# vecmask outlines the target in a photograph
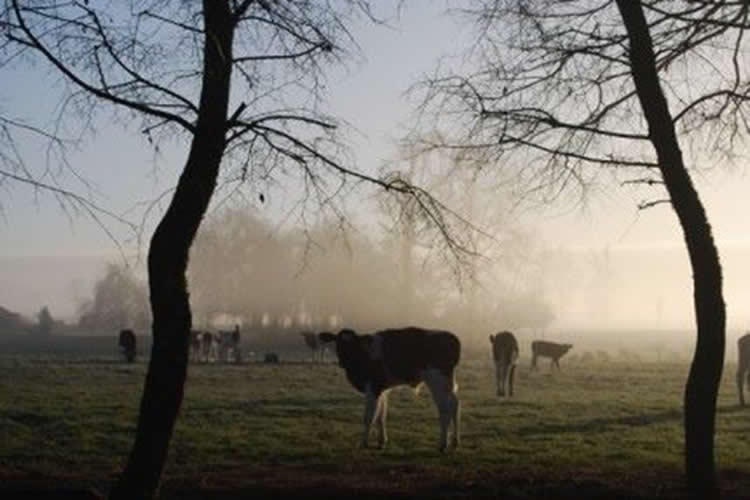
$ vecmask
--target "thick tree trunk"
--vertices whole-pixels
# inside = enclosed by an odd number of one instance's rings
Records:
[[[156,495],[175,423],[183,398],[188,359],[189,335],[192,324],[186,278],[189,250],[215,188],[218,171],[224,151],[230,84],[233,25],[227,0],[203,0],[205,38],[203,78],[196,130],[184,170],[180,178],[172,201],[152,238],[148,258],[150,297],[153,316],[153,345],[142,397],[135,441],[125,470],[110,494],[111,499],[150,499]]]
[[[617,4],[625,24],[630,42],[630,56],[636,89],[649,127],[649,135],[657,153],[660,171],[683,230],[693,272],[695,309],[697,326],[697,339],[695,352],[684,394],[685,430],[685,459],[687,480],[692,494],[697,498],[705,499],[720,498],[720,492],[715,468],[714,453],[715,414],[718,391],[724,362],[726,313],[722,292],[722,274],[718,254],[704,209],[684,164],[670,113],[658,79],[652,42],[641,4],[632,0],[617,0]]]

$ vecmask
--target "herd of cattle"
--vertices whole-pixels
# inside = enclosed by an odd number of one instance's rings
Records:
[[[458,446],[460,441],[460,403],[455,375],[455,371],[461,356],[461,343],[456,335],[447,331],[410,327],[398,329],[388,329],[369,334],[359,334],[351,329],[342,329],[338,334],[302,332],[305,343],[313,351],[313,360],[322,361],[328,346],[334,346],[339,366],[343,369],[350,384],[365,396],[364,426],[360,445],[367,448],[372,424],[376,426],[378,447],[384,447],[387,442],[386,426],[389,391],[395,387],[407,385],[417,390],[424,384],[429,390],[438,411],[440,428],[439,447],[441,451]],[[216,332],[192,332],[190,350],[191,359],[199,361],[240,361],[240,333],[237,325],[234,330]],[[495,367],[497,396],[513,396],[514,373],[519,356],[519,345],[514,335],[506,330],[489,337]],[[532,369],[537,369],[537,358],[550,358],[552,367],[560,369],[559,360],[571,349],[572,345],[539,340],[531,342]],[[738,340],[739,359],[737,377],[740,404],[744,405],[743,385],[745,380],[750,384],[750,332]],[[131,330],[121,330],[119,339],[120,347],[129,362],[135,360],[135,336]]]
[[[208,331],[201,331],[195,330],[191,331],[190,348],[190,359],[195,361],[212,362],[241,362],[242,358],[240,346],[240,332],[239,325],[235,325],[234,330],[220,330],[215,333]]]

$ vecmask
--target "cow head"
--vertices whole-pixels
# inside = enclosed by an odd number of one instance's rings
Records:
[[[573,346],[573,344],[563,344],[563,349],[564,347],[566,354]]]
[[[344,368],[352,367],[365,362],[370,358],[373,339],[372,335],[358,335],[354,330],[348,329],[342,329],[339,333],[335,335],[329,332],[320,333],[318,337],[321,343],[335,343],[339,365]]]

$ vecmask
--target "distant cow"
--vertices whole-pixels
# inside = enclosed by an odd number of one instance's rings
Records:
[[[440,429],[440,440],[439,447],[441,451],[447,450],[449,426],[453,429],[451,444],[454,448],[459,445],[460,435],[459,429],[460,403],[456,394],[455,369],[459,362],[461,347],[459,339],[451,332],[410,327],[402,329],[389,329],[366,335],[359,335],[351,329],[343,329],[336,335],[327,332],[319,334],[319,338],[326,342],[335,342],[339,365],[344,368],[347,378],[353,387],[365,395],[364,429],[361,441],[362,447],[367,447],[371,426],[374,420],[378,430],[378,446],[383,449],[387,441],[386,420],[387,415],[388,395],[392,388],[401,385],[409,385],[415,388],[424,383],[429,388],[439,413]]]
[[[304,331],[299,333],[303,337],[305,344],[312,350],[312,355],[311,360],[314,362],[318,361],[322,363],[325,359],[325,354],[328,349],[327,346],[327,342],[323,341],[318,334],[310,331]]]
[[[216,360],[217,356],[217,351],[214,339],[214,334],[208,331],[204,331],[201,335],[201,353],[202,359],[206,362]]]
[[[240,348],[240,332],[239,325],[235,325],[235,330],[219,331],[216,336],[216,338],[218,345],[218,358],[222,361],[228,362],[232,360],[238,363],[241,361]]]
[[[545,341],[537,340],[532,342],[531,346],[532,354],[532,359],[531,366],[533,370],[537,368],[536,362],[538,357],[543,357],[552,358],[551,366],[557,366],[558,370],[560,370],[559,359],[569,351],[574,346],[571,344],[562,344]]]
[[[736,376],[739,398],[740,405],[745,406],[744,393],[744,382],[746,378],[750,386],[750,331],[738,339],[738,366]]]
[[[126,358],[127,362],[131,363],[135,361],[136,353],[136,339],[135,335],[133,331],[129,329],[122,329],[119,334],[119,346],[121,351]]]
[[[195,330],[190,330],[190,349],[189,356],[191,360],[197,361],[201,361],[202,345],[202,332]]]
[[[279,364],[280,360],[278,354],[276,353],[270,352],[272,353],[265,353],[263,362],[266,364]]]
[[[492,352],[495,365],[497,396],[505,396],[506,386],[508,390],[508,396],[513,396],[513,388],[514,374],[519,354],[519,349],[517,341],[514,335],[508,331],[503,331],[493,335],[488,336],[492,346]]]

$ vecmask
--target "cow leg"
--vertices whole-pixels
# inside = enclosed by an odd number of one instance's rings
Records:
[[[736,378],[740,405],[743,406],[745,405],[744,394],[744,387],[743,389],[745,374],[745,367],[741,365],[738,368]]]
[[[500,361],[496,361],[495,364],[496,372],[496,376],[497,396],[504,396],[505,392],[505,377],[506,373],[504,364]]]
[[[517,366],[513,363],[510,367],[508,381],[509,379],[508,387],[509,385],[509,396],[513,397],[513,391],[514,375],[516,367]]]
[[[537,356],[534,352],[533,356],[532,354],[531,369],[534,370],[537,368]]]
[[[455,382],[452,376],[447,376],[436,370],[429,370],[425,373],[424,380],[432,395],[439,414],[440,430],[440,434],[439,449],[441,452],[446,450],[448,446],[448,436],[449,428],[453,425],[452,444],[456,448],[459,443],[459,403],[455,393]]]
[[[460,402],[455,391],[451,391],[448,397],[449,399],[449,411],[453,425],[452,446],[456,450],[460,444]]]
[[[366,401],[365,402],[365,409],[363,421],[364,427],[361,442],[361,448],[367,448],[368,446],[369,434],[371,425],[375,417],[378,404],[379,395],[377,394],[368,386],[365,392]]]
[[[387,435],[386,424],[388,404],[388,391],[384,391],[377,399],[375,417],[374,417],[378,433],[378,447],[381,449],[385,448],[387,441]]]

